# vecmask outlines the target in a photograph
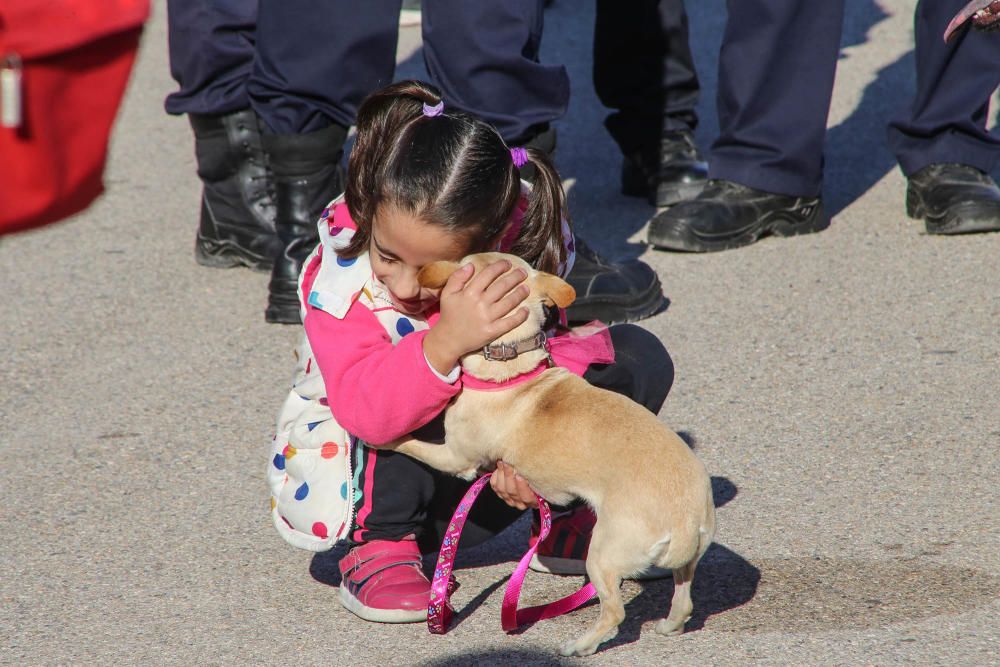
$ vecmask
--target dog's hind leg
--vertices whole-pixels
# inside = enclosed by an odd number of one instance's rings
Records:
[[[586,567],[588,575],[596,589],[601,605],[599,618],[593,626],[580,638],[566,642],[560,649],[560,653],[565,656],[584,656],[593,654],[602,642],[612,639],[617,633],[618,627],[625,617],[625,613],[620,591],[624,570],[616,557],[614,546],[606,539],[601,539],[600,523],[598,523],[592,535]]]
[[[656,632],[665,635],[677,635],[683,633],[685,624],[690,617],[693,610],[693,604],[691,600],[691,585],[697,563],[697,558],[684,565],[673,569],[674,589],[669,615],[657,623],[654,628]]]

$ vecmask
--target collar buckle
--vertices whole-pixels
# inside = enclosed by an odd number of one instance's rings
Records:
[[[541,331],[530,338],[510,343],[495,343],[487,345],[482,348],[483,357],[488,361],[509,361],[515,359],[522,353],[545,347],[547,339],[545,332]]]

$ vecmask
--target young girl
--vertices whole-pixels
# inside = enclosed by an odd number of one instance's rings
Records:
[[[320,244],[304,265],[300,281],[305,336],[300,348],[294,385],[279,415],[269,472],[273,522],[284,538],[295,546],[322,552],[344,538],[353,546],[340,563],[342,604],[363,619],[385,622],[411,622],[425,620],[430,584],[421,571],[421,552],[436,551],[445,525],[469,484],[378,446],[416,431],[422,439],[442,438],[442,411],[462,387],[458,359],[523,323],[527,313],[515,309],[528,292],[522,271],[510,271],[510,262],[497,262],[472,277],[470,266],[455,273],[440,293],[423,288],[415,280],[420,267],[437,260],[457,260],[467,254],[497,249],[520,256],[539,269],[565,275],[573,263],[573,238],[564,214],[564,196],[559,178],[544,152],[507,147],[495,129],[468,114],[445,107],[436,88],[409,80],[371,94],[360,107],[345,194],[331,203],[319,221]],[[673,365],[657,338],[636,326],[620,325],[600,332],[611,354],[595,355],[581,337],[564,338],[550,349],[556,363],[582,374],[592,384],[624,393],[657,413],[672,383]],[[500,461],[489,492],[482,494],[467,522],[462,545],[478,543],[499,532],[536,501],[528,485]],[[553,573],[581,572],[593,516],[586,507],[562,515],[538,553]],[[520,169],[530,163],[536,171],[532,188],[520,180]]]

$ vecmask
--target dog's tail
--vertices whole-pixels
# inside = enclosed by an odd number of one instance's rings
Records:
[[[714,502],[710,482],[707,482],[702,512],[691,516],[684,529],[668,533],[650,547],[646,554],[652,563],[665,568],[678,568],[690,563],[697,563],[714,540],[716,525]]]
[[[703,556],[714,540],[716,529],[716,518],[714,501],[714,497],[710,481],[708,479],[705,491],[706,497],[704,505],[704,512],[699,527],[699,542],[696,559],[699,560]]]

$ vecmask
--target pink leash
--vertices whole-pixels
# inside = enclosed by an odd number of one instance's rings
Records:
[[[538,496],[541,525],[539,538],[522,558],[511,576],[503,598],[501,617],[502,628],[509,633],[523,625],[565,614],[577,608],[594,597],[596,593],[593,583],[588,583],[578,591],[554,602],[518,610],[517,607],[523,582],[529,564],[539,545],[549,534],[552,522],[551,511],[548,504],[542,497]],[[460,537],[471,507],[491,476],[488,472],[477,480],[464,495],[453,515],[445,534],[434,573],[428,610],[428,630],[434,634],[446,634],[453,614],[450,596],[455,589],[451,575]]]

